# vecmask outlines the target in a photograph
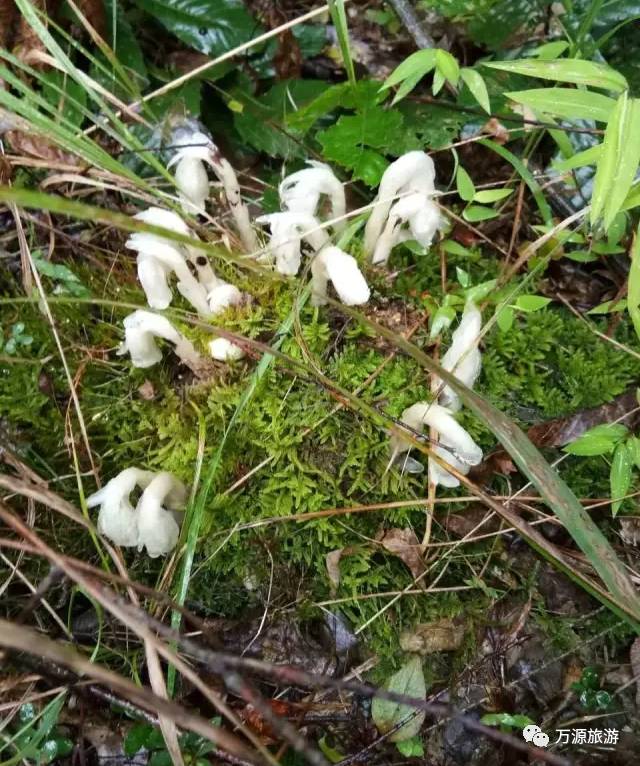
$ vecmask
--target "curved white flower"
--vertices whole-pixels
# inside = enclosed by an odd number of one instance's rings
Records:
[[[275,257],[275,264],[277,272],[287,275],[294,275],[298,273],[301,261],[301,240],[304,239],[316,252],[330,242],[326,231],[320,227],[318,219],[312,213],[297,211],[280,212],[262,216],[256,219],[257,223],[268,224],[271,230],[271,236],[269,250]]]
[[[482,461],[483,453],[468,433],[455,419],[450,410],[435,403],[419,402],[406,409],[402,414],[401,421],[415,431],[421,432],[425,425],[435,430],[439,435],[439,443],[432,448],[434,452],[460,473],[466,475],[472,466],[477,465]],[[434,484],[449,487],[459,487],[459,480],[433,460],[429,460],[429,478]],[[393,458],[412,449],[411,443],[401,436],[393,434],[391,438],[391,449]]]
[[[312,291],[311,302],[315,307],[327,304],[327,291],[328,281],[332,283],[342,303],[349,306],[366,304],[370,296],[370,289],[358,266],[356,259],[334,246],[326,246],[314,258],[311,264],[312,280]]]
[[[148,555],[153,558],[169,553],[176,545],[179,535],[179,527],[172,512],[183,509],[187,499],[187,489],[178,479],[168,472],[161,472],[156,475],[143,492],[136,509],[138,538],[137,543],[139,552],[146,547]]]
[[[321,196],[329,197],[331,208],[331,220],[339,219],[333,226],[335,231],[342,231],[346,224],[346,199],[343,185],[333,172],[330,166],[324,163],[316,161],[307,161],[309,167],[285,177],[279,186],[279,193],[282,206],[285,210],[304,213],[311,215],[317,215]]]
[[[478,346],[482,324],[482,315],[475,303],[469,301],[466,305],[459,324],[452,336],[452,343],[440,362],[443,367],[469,388],[473,387],[481,371],[482,362],[481,353]],[[439,398],[439,402],[455,412],[462,406],[459,397],[449,386],[445,386]]]
[[[372,260],[374,264],[387,262],[393,247],[401,242],[413,239],[426,248],[430,246],[437,231],[442,230],[443,220],[438,206],[428,195],[418,192],[414,192],[399,199],[391,208],[384,228],[376,243]]]
[[[119,473],[116,477],[112,478],[104,487],[87,498],[87,507],[92,508],[100,505],[98,520],[98,530],[116,544],[125,547],[133,547],[138,545],[137,515],[130,501],[129,496],[136,486],[146,488],[153,479],[154,473],[135,468],[128,468]]]
[[[194,307],[201,314],[205,316],[209,315],[205,289],[192,274],[181,245],[159,235],[143,232],[136,232],[129,237],[126,243],[127,247],[137,252],[138,275],[150,306],[157,309],[167,308],[170,304],[172,295],[168,280],[171,273],[175,273],[178,280],[177,287],[179,291]],[[152,207],[137,214],[134,218],[148,224],[168,229],[179,234],[193,237],[186,223],[174,212]]]
[[[251,252],[258,250],[258,243],[251,225],[248,211],[242,200],[240,188],[233,166],[220,154],[219,149],[208,135],[198,126],[197,122],[191,120],[176,129],[173,134],[172,143],[178,149],[168,166],[177,165],[176,182],[182,198],[199,212],[203,211],[208,188],[208,180],[206,192],[204,187],[206,175],[206,171],[202,163],[207,163],[212,169],[224,188],[225,194],[244,246]],[[194,171],[193,175],[189,175],[190,170]]]
[[[412,151],[402,156],[389,165],[382,177],[373,209],[365,227],[364,242],[365,253],[372,254],[381,235],[391,208],[398,196],[416,192],[426,195],[432,195],[435,190],[435,167],[431,158],[422,151]]]
[[[236,361],[244,357],[245,353],[241,347],[225,338],[219,337],[209,342],[208,346],[213,359],[220,361]]]
[[[242,302],[243,296],[240,290],[235,286],[217,277],[207,257],[203,254],[197,254],[194,248],[190,248],[189,259],[196,271],[198,280],[205,290],[210,314],[215,315],[220,313],[232,305],[238,305]]]
[[[134,367],[141,368],[148,368],[162,360],[162,353],[155,342],[155,338],[161,338],[174,344],[176,355],[191,368],[199,368],[201,361],[200,357],[190,341],[177,331],[168,319],[158,314],[142,310],[137,310],[129,315],[124,319],[125,339],[117,351],[118,355],[129,353]]]

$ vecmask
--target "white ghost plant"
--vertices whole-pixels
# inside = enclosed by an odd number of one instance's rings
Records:
[[[211,355],[214,360],[227,362],[232,361],[236,361],[244,357],[245,353],[241,347],[225,338],[219,337],[209,342],[208,346]]]
[[[364,241],[364,249],[367,254],[372,255],[385,226],[392,206],[400,197],[416,193],[429,197],[435,192],[435,167],[431,158],[422,151],[411,151],[402,156],[389,165],[382,177],[372,211],[365,228]]]
[[[171,144],[178,149],[169,163],[169,168],[176,164],[176,181],[183,204],[188,211],[203,212],[206,197],[208,193],[208,184],[204,162],[210,166],[222,185],[233,217],[244,247],[250,252],[258,250],[258,243],[250,221],[248,210],[242,200],[240,188],[235,171],[212,140],[195,121],[188,121],[174,130]]]
[[[125,547],[134,547],[138,545],[138,532],[136,511],[130,501],[130,495],[136,487],[145,488],[150,484],[155,474],[151,472],[131,467],[122,471],[102,488],[87,498],[87,507],[101,506],[98,517],[98,530],[117,545]]]
[[[184,509],[187,499],[187,488],[176,478],[168,472],[160,472],[155,476],[142,493],[136,509],[138,537],[137,544],[139,552],[145,547],[150,558],[168,554],[176,545],[179,535],[179,526],[173,513]]]
[[[324,163],[310,160],[306,162],[310,167],[293,173],[283,179],[279,186],[279,194],[282,206],[284,210],[293,212],[304,213],[314,216],[318,215],[321,197],[325,196],[329,198],[331,208],[330,213],[331,220],[339,219],[332,225],[335,232],[339,232],[343,230],[346,224],[346,199],[343,185],[333,172],[330,166]]]
[[[482,314],[474,302],[468,300],[459,324],[453,333],[451,345],[441,360],[441,366],[453,375],[468,388],[472,389],[481,371],[482,361],[479,343],[482,324]],[[448,386],[444,386],[439,398],[439,403],[454,411],[458,411],[461,407],[460,397]]]
[[[235,286],[217,277],[208,259],[204,254],[195,252],[195,248],[190,248],[189,259],[195,269],[198,280],[205,290],[210,314],[216,315],[224,311],[231,306],[241,304],[243,297],[241,291]]]
[[[178,243],[158,235],[146,232],[136,232],[129,237],[126,243],[127,247],[137,252],[138,275],[150,307],[157,309],[167,308],[173,299],[168,279],[173,272],[178,279],[177,286],[178,290],[194,307],[200,314],[206,316],[210,314],[205,288],[200,284],[189,268],[184,248]],[[185,222],[176,213],[156,207],[152,207],[135,215],[135,219],[154,226],[160,227],[185,236],[194,237]]]
[[[467,432],[455,419],[450,410],[435,403],[419,402],[404,410],[400,420],[414,431],[421,432],[425,425],[435,430],[439,436],[438,444],[433,447],[433,451],[447,463],[460,473],[466,475],[472,466],[478,465],[482,460],[483,454],[481,449]],[[429,478],[434,484],[449,487],[459,487],[459,480],[433,460],[429,460]],[[398,455],[408,452],[412,447],[411,442],[399,435],[391,434],[391,449],[392,459],[396,459]]]
[[[322,306],[328,302],[327,286],[330,280],[342,304],[350,306],[366,304],[370,296],[370,289],[358,265],[356,259],[334,246],[326,246],[315,256],[311,264],[312,280],[312,292],[311,301],[314,306]]]
[[[289,212],[280,212],[262,216],[256,219],[258,223],[270,225],[271,234],[269,251],[275,258],[275,269],[282,274],[292,276],[297,274],[301,263],[301,243],[303,239],[317,252],[330,242],[325,230],[321,228],[319,221],[312,213],[297,210]]]
[[[384,228],[375,245],[372,260],[373,264],[385,264],[388,260],[392,250],[397,244],[411,239],[415,240],[426,249],[430,246],[437,232],[443,228],[443,221],[438,205],[426,194],[415,192],[399,199],[391,208]]]
[[[162,360],[162,352],[155,342],[155,338],[161,338],[173,344],[175,354],[180,358],[182,362],[195,371],[200,370],[203,361],[191,342],[179,332],[175,328],[167,318],[158,314],[142,310],[136,310],[124,319],[125,339],[118,349],[118,355],[130,354],[132,365],[137,368],[149,368]]]

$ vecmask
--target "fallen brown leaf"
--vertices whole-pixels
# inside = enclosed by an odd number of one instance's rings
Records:
[[[454,651],[461,646],[464,635],[464,627],[450,619],[444,618],[433,622],[416,624],[413,628],[402,633],[399,640],[401,648],[405,651],[417,653],[423,656],[443,651]]]
[[[5,137],[12,149],[17,154],[22,154],[40,159],[46,160],[47,162],[79,167],[82,164],[79,158],[58,148],[44,137],[18,130],[10,130],[5,133]]]
[[[409,569],[413,577],[417,579],[423,575],[426,571],[420,544],[414,531],[410,529],[393,528],[377,535],[376,540],[388,551],[402,560]],[[425,588],[424,583],[419,579],[418,586]]]

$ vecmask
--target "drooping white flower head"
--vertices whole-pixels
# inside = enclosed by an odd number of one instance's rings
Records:
[[[457,423],[450,410],[435,403],[420,402],[406,409],[402,414],[401,421],[415,431],[421,432],[425,425],[435,430],[439,435],[439,444],[433,447],[434,452],[460,473],[466,475],[472,466],[477,465],[482,461],[483,453],[465,429]],[[458,487],[460,481],[433,460],[429,460],[429,477],[434,484],[449,487]],[[391,439],[391,450],[393,459],[399,454],[407,452],[412,448],[411,442],[393,433]]]
[[[332,283],[342,303],[349,306],[366,304],[370,296],[370,289],[358,265],[356,259],[334,246],[326,246],[315,256],[311,264],[312,280],[312,292],[311,301],[313,305],[318,306],[327,304],[327,291],[328,281]]]
[[[373,264],[386,263],[394,246],[410,239],[416,240],[419,244],[426,248],[430,246],[437,231],[442,230],[443,220],[438,206],[428,195],[418,192],[414,192],[399,199],[391,208],[384,228],[375,246],[372,260]]]
[[[138,275],[150,306],[157,309],[167,308],[171,304],[172,295],[168,280],[171,273],[175,273],[178,280],[177,287],[179,291],[194,307],[201,314],[205,316],[209,315],[205,289],[192,274],[187,263],[184,249],[180,244],[158,235],[145,232],[136,232],[129,237],[126,243],[127,247],[137,252]],[[137,214],[134,218],[150,225],[161,227],[185,236],[193,236],[185,222],[174,212],[152,207]]]
[[[313,216],[317,216],[321,197],[326,196],[330,199],[331,211],[330,216],[332,220],[339,219],[333,226],[334,230],[338,232],[343,230],[347,222],[344,218],[346,211],[346,199],[343,185],[333,172],[329,165],[316,161],[307,161],[309,167],[285,177],[279,186],[279,194],[283,209],[294,212],[306,213]]]
[[[128,468],[119,473],[116,477],[112,478],[104,487],[87,498],[87,507],[92,508],[100,505],[98,520],[98,530],[116,544],[125,547],[138,546],[137,516],[129,498],[136,486],[146,488],[153,479],[154,473],[135,468]]]
[[[174,130],[171,144],[178,147],[177,152],[169,163],[169,167],[177,163],[176,182],[183,200],[198,212],[203,212],[208,190],[208,181],[203,163],[207,163],[212,169],[224,188],[225,194],[244,246],[251,252],[258,250],[258,242],[252,228],[248,211],[242,200],[240,188],[234,169],[222,155],[210,136],[206,134],[197,121],[189,120]]]
[[[374,250],[388,218],[391,207],[399,196],[416,192],[425,195],[432,195],[435,190],[435,169],[432,159],[422,151],[412,151],[395,160],[386,170],[381,180],[373,209],[365,227],[364,248],[366,253],[373,254]]]
[[[217,315],[233,305],[239,305],[243,299],[241,291],[233,285],[217,277],[207,257],[203,254],[198,252],[193,248],[189,248],[189,259],[195,269],[198,281],[205,288],[210,315]]]
[[[473,387],[481,371],[482,362],[481,353],[478,346],[482,324],[482,314],[474,302],[470,301],[466,305],[460,322],[452,336],[452,343],[441,361],[443,367],[469,388]],[[439,398],[439,402],[453,411],[458,411],[461,406],[460,398],[449,386],[445,386]]]
[[[199,368],[202,361],[191,342],[175,329],[169,320],[158,314],[142,310],[137,310],[129,315],[124,319],[125,339],[117,351],[118,355],[129,353],[134,367],[141,368],[148,368],[162,360],[162,353],[155,342],[155,338],[161,338],[174,344],[176,355],[191,368]]]
[[[318,219],[311,213],[296,210],[291,212],[280,212],[262,216],[256,219],[257,223],[268,224],[271,230],[271,236],[269,250],[275,257],[275,265],[278,272],[285,275],[294,275],[298,273],[301,261],[301,240],[304,239],[316,252],[329,243],[329,239],[325,230],[321,228]]]
[[[156,475],[143,492],[136,509],[138,539],[137,543],[139,552],[146,547],[148,555],[153,558],[169,553],[176,545],[179,535],[179,527],[172,512],[184,509],[187,498],[187,488],[176,478],[168,472],[161,472]]]
[[[208,343],[208,345],[212,358],[218,361],[237,361],[245,356],[243,349],[227,339],[222,337],[218,337]]]

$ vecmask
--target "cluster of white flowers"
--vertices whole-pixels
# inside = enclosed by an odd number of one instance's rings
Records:
[[[310,261],[313,306],[327,304],[329,282],[344,305],[363,305],[370,299],[370,289],[356,259],[332,242],[345,230],[347,208],[344,187],[328,165],[310,160],[307,167],[284,178],[278,188],[282,211],[258,217],[255,222],[268,225],[271,233],[266,255],[280,274],[294,277],[301,269],[304,242]],[[244,300],[238,288],[218,278],[208,259],[195,244],[200,241],[185,221],[174,212],[153,206],[135,216],[137,220],[181,236],[182,241],[158,233],[136,232],[130,236],[125,245],[136,252],[139,279],[151,309],[167,309],[173,298],[171,279],[175,276],[177,290],[202,317],[211,317]],[[145,547],[151,556],[165,554],[175,546],[180,531],[175,512],[184,507],[187,489],[170,474],[127,468],[88,499],[89,507],[100,505],[98,529],[119,545]],[[389,166],[383,175],[364,234],[364,250],[374,263],[387,263],[393,246],[412,238],[427,248],[444,225],[438,206],[433,202],[435,175],[434,163],[424,152],[408,152]],[[251,255],[259,255],[259,245],[233,169],[198,123],[188,121],[173,132],[172,143],[175,152],[170,161],[183,210],[189,215],[205,214],[209,191],[208,167],[212,169],[222,186],[243,245]],[[418,432],[427,424],[441,435],[435,452],[463,474],[482,459],[482,452],[452,415],[461,405],[455,393],[445,385],[438,404],[418,403],[404,411],[401,421]],[[168,341],[181,361],[197,371],[204,362],[194,347],[163,315],[138,309],[124,319],[125,338],[117,353],[130,355],[133,366],[146,369],[163,358],[155,339]],[[479,333],[481,312],[469,303],[442,365],[471,387],[480,371]],[[221,336],[209,342],[210,357],[226,363],[244,357],[243,349]],[[431,460],[429,469],[432,480],[446,486],[457,486],[458,480]],[[392,440],[393,455],[409,452],[411,443],[395,435]],[[144,490],[134,510],[129,497],[136,486]]]
[[[461,400],[452,388],[437,380],[436,384],[441,391],[437,403],[419,402],[408,408],[401,414],[401,421],[414,431],[421,432],[425,424],[438,433],[438,444],[433,446],[434,453],[460,473],[466,475],[471,467],[479,464],[483,457],[482,451],[463,427],[458,424],[453,415],[461,409]],[[481,354],[478,346],[482,321],[481,313],[475,303],[468,301],[459,325],[453,334],[451,345],[442,360],[442,367],[469,388],[473,388],[481,370]],[[428,460],[429,479],[435,484],[450,487],[459,486],[459,480],[434,460]],[[401,436],[394,434],[391,439],[392,458],[409,452],[413,444]],[[410,468],[420,470],[416,461],[410,461]]]
[[[185,485],[168,472],[156,473],[135,468],[127,468],[112,479],[101,489],[87,499],[88,508],[100,506],[98,518],[98,530],[118,545],[126,547],[137,547],[140,552],[145,547],[150,558],[165,555],[175,547],[179,536],[179,521],[186,503],[188,494]],[[137,487],[143,490],[135,507],[131,503],[130,496]]]

